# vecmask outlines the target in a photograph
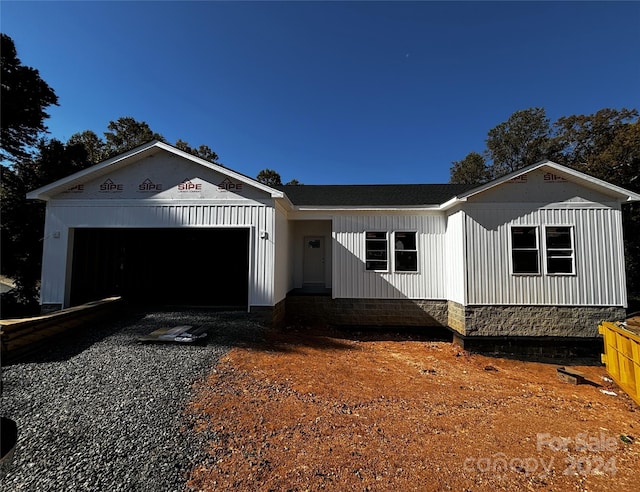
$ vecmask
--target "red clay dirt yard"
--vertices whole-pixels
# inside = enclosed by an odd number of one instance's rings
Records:
[[[463,490],[528,490],[583,491],[636,490],[640,481],[640,414],[638,406],[607,378],[604,366],[572,366],[586,376],[585,384],[575,385],[559,380],[556,365],[471,354],[448,342],[428,341],[389,334],[351,334],[335,331],[272,331],[264,344],[235,348],[223,358],[205,380],[197,384],[187,411],[196,421],[196,432],[211,432],[210,460],[191,471],[188,490],[293,491],[318,490],[398,491]]]

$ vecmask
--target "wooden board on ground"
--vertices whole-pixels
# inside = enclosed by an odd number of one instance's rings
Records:
[[[158,329],[145,336],[139,337],[137,341],[146,342],[167,342],[192,343],[203,340],[207,337],[207,333],[204,327],[195,327],[188,325],[179,326],[170,328],[167,327]]]
[[[557,370],[557,374],[559,379],[568,383],[577,385],[585,383],[585,375],[582,373],[569,368],[559,367]]]

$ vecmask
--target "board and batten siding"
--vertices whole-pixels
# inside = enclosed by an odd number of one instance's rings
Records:
[[[333,297],[338,298],[405,299],[446,299],[445,278],[446,274],[445,255],[445,236],[446,220],[443,214],[437,213],[384,215],[380,214],[360,215],[334,215],[333,223]],[[384,272],[366,271],[365,266],[365,231],[385,231],[389,233],[389,257],[393,254],[392,235],[394,231],[417,231],[418,265],[418,272]]]
[[[614,203],[610,207],[594,204],[574,208],[574,205],[532,207],[531,204],[512,204],[507,208],[488,205],[483,206],[477,205],[467,210],[465,221],[466,236],[467,305],[507,305],[626,306],[626,297],[623,248],[620,208]],[[574,242],[575,275],[550,275],[545,273],[544,262],[544,226],[573,226]],[[511,273],[510,227],[519,225],[538,226],[539,236],[541,275],[515,275]]]
[[[446,273],[445,277],[447,292],[447,299],[463,305],[466,303],[465,274],[465,239],[464,234],[465,214],[462,210],[447,216],[447,226],[445,240],[445,253]]]
[[[43,253],[43,280],[41,288],[41,304],[69,304],[71,266],[73,251],[73,232],[75,228],[173,228],[188,227],[245,228],[250,229],[249,262],[249,305],[268,306],[273,305],[274,289],[274,278],[273,274],[275,254],[274,239],[274,208],[254,201],[232,204],[223,203],[171,204],[135,202],[118,204],[115,200],[103,203],[62,200],[57,202],[53,200],[48,203],[46,214],[46,224]],[[260,237],[263,231],[267,233],[267,238]]]

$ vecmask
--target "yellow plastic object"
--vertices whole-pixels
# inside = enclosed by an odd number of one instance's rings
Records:
[[[602,356],[602,361],[606,366],[607,371],[613,379],[634,401],[640,405],[640,334],[632,332],[623,326],[619,326],[611,322],[602,322],[598,329],[599,333],[603,335],[604,341],[605,352]]]

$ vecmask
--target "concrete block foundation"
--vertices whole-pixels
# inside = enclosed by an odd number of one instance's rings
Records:
[[[289,296],[286,300],[286,319],[289,324],[308,325],[312,326],[322,324],[364,326],[409,326],[442,327],[447,326],[447,302],[439,300],[377,299],[333,299],[327,296],[302,295],[304,296]]]
[[[627,311],[622,307],[564,306],[511,306],[507,305],[485,306],[464,306],[449,300],[448,305],[448,324],[453,330],[466,338],[477,337],[555,337],[598,338],[598,326],[602,320],[614,321],[624,319]]]

